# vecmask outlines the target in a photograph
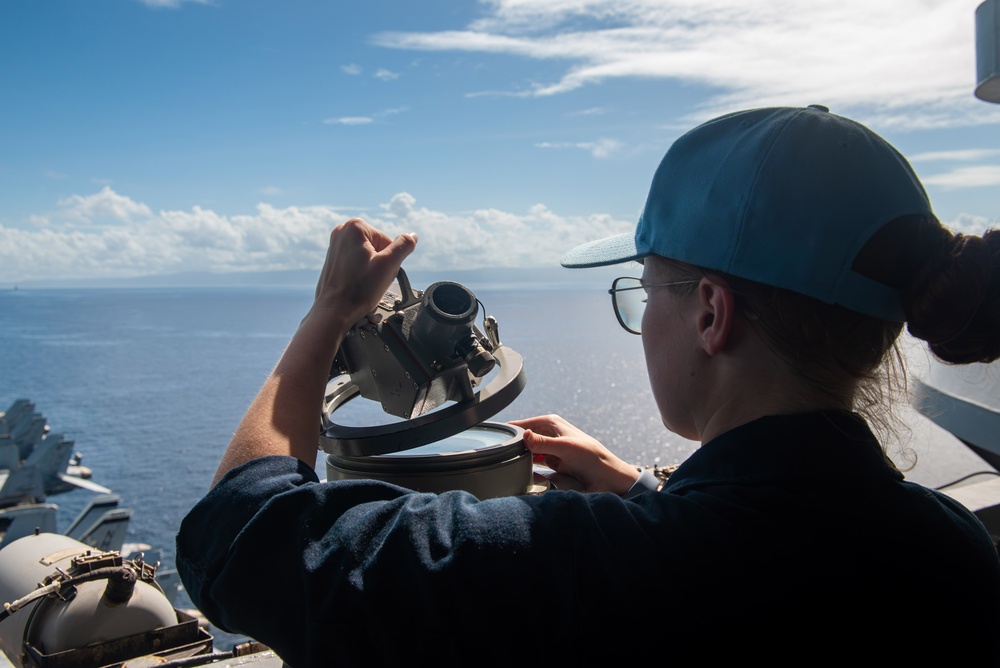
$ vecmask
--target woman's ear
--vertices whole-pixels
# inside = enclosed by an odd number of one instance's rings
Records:
[[[714,355],[725,349],[734,325],[735,311],[735,300],[731,289],[726,281],[716,276],[704,276],[697,287],[699,303],[698,326],[698,335],[701,347],[709,355]]]

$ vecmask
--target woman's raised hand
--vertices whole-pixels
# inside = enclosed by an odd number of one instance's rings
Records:
[[[332,231],[326,258],[317,286],[314,304],[307,317],[328,314],[343,320],[341,324],[345,331],[376,306],[397,274],[403,261],[415,248],[417,241],[416,234],[402,234],[393,239],[364,221],[354,218],[340,225]]]

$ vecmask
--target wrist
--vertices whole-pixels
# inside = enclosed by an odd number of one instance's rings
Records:
[[[328,373],[334,358],[350,326],[345,324],[345,320],[334,314],[323,314],[313,309],[301,321],[279,362],[279,366],[290,364],[295,366],[304,365]]]
[[[307,328],[311,330],[324,331],[337,334],[341,338],[346,335],[347,331],[363,317],[364,313],[355,317],[350,310],[331,305],[323,305],[316,301],[300,322],[299,329]]]
[[[635,483],[640,474],[636,468],[621,460],[611,461],[604,461],[605,467],[602,472],[598,473],[588,486],[588,491],[595,492],[610,492],[622,496],[626,495]]]

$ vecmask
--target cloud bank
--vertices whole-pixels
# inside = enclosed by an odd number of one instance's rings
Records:
[[[95,194],[65,198],[52,213],[34,216],[26,227],[0,227],[0,281],[12,283],[34,280],[120,278],[188,272],[272,271],[294,269],[318,269],[323,263],[330,230],[352,215],[327,206],[276,208],[263,202],[249,215],[225,215],[196,206],[189,210],[156,211],[106,186]],[[596,238],[632,230],[635,221],[621,221],[605,215],[563,217],[540,204],[521,214],[489,209],[450,213],[417,206],[414,196],[401,192],[364,218],[393,237],[402,232],[417,232],[421,241],[406,266],[415,269],[467,269],[481,267],[554,267],[568,247]]]
[[[251,214],[225,215],[197,206],[187,210],[154,211],[148,206],[106,187],[95,194],[65,198],[51,214],[33,216],[26,227],[0,227],[0,282],[13,283],[38,280],[121,278],[191,272],[273,271],[322,267],[330,230],[355,214],[327,206],[293,206],[280,209],[261,202]],[[564,252],[579,243],[634,230],[635,220],[619,220],[607,215],[563,216],[538,203],[522,214],[489,208],[460,212],[446,212],[418,206],[415,197],[403,191],[362,217],[391,236],[414,231],[421,237],[416,251],[407,262],[407,268],[434,270],[555,267]],[[944,223],[956,232],[979,234],[998,224],[996,220],[964,214]]]
[[[919,129],[998,123],[997,115],[970,94],[975,80],[974,11],[981,0],[767,0],[481,0],[484,15],[461,30],[430,32],[382,32],[372,39],[379,46],[406,50],[503,54],[566,64],[561,77],[537,82],[527,89],[512,87],[508,94],[539,96],[563,94],[615,78],[668,79],[707,86],[716,91],[688,120],[698,121],[732,110],[757,106],[822,104],[877,126]]]

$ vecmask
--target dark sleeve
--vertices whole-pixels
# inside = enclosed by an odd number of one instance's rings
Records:
[[[641,588],[621,560],[649,548],[638,544],[645,530],[616,495],[584,495],[568,492],[480,501],[468,493],[423,494],[371,480],[319,483],[313,470],[289,457],[265,457],[233,469],[183,520],[177,539],[177,568],[193,602],[215,626],[258,639],[293,666],[388,662],[411,665],[423,652],[434,665],[446,665],[449,653],[466,662],[486,644],[494,646],[498,628],[515,630],[508,647],[495,648],[491,656],[498,664],[531,650],[531,643],[547,643],[552,636],[531,635],[523,610],[543,609],[546,630],[556,635],[561,627],[579,630],[579,620],[601,621],[587,612],[600,609],[602,616],[627,609],[629,601],[608,601],[590,591],[595,578],[611,585],[607,591],[631,596]]]

